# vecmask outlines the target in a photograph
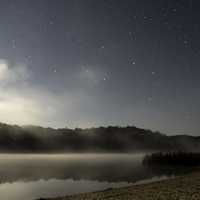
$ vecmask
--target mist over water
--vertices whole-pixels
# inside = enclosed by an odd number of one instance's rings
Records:
[[[129,176],[138,170],[141,171],[141,163],[143,155],[141,154],[136,155],[128,154],[62,154],[46,155],[42,154],[40,155],[28,154],[20,155],[18,154],[12,155],[7,154],[0,156],[0,173],[4,175],[1,178],[1,182],[11,182],[20,180],[25,181],[31,181],[41,179],[47,180],[50,179],[59,179],[64,180],[68,178],[73,178],[74,180],[85,179],[103,181],[131,181],[129,182],[135,181],[140,178],[138,177]],[[123,171],[123,175],[120,173],[122,169]],[[128,179],[128,177],[132,177]]]
[[[52,155],[44,154],[0,154],[0,197],[4,200],[30,200],[42,197],[51,197],[94,191],[101,190],[113,187],[118,187],[125,186],[148,179],[153,180],[154,181],[157,176],[167,178],[163,175],[171,175],[160,171],[158,175],[152,170],[147,169],[142,164],[142,160],[145,154],[50,154]]]

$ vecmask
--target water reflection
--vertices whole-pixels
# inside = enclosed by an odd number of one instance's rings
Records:
[[[109,154],[105,155],[99,154],[100,155],[93,154],[81,155],[76,154],[72,155],[30,155],[4,155],[0,156],[0,177],[1,183],[7,182],[22,181],[30,181],[42,179],[46,180],[51,179],[56,179],[63,180],[71,178],[71,179],[78,180],[84,179],[89,180],[93,180],[113,182],[134,182],[138,180],[143,179],[149,176],[149,172],[147,173],[146,169],[140,164],[144,155],[138,154],[139,155],[115,154],[116,155]]]
[[[141,164],[144,154],[77,154],[55,155],[17,155],[19,154],[11,155],[5,155],[0,155],[0,199],[7,200],[29,200],[41,197],[51,197],[70,194],[100,190],[112,187],[119,187],[135,183],[144,183],[140,180],[148,179],[157,180],[153,177],[157,176],[166,178],[164,175],[170,176],[174,174],[185,172],[178,169],[155,169],[147,168]]]
[[[42,180],[26,182],[21,182],[7,183],[0,185],[0,198],[3,200],[27,200],[38,199],[41,197],[45,198],[46,197],[52,197],[63,196],[67,194],[73,194],[94,191],[103,190],[107,188],[114,187],[118,187],[125,186],[129,185],[129,184],[125,182],[115,183],[105,182],[107,181],[101,182],[97,181],[83,180],[75,181],[71,179],[63,180],[50,179],[49,181]]]

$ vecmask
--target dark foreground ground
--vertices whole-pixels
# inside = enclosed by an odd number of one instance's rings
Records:
[[[199,172],[195,172],[188,175],[183,176],[163,181],[156,182],[147,184],[127,187],[123,188],[115,189],[110,189],[103,191],[83,194],[54,198],[49,200],[200,200],[200,169]],[[46,200],[48,199],[40,199],[42,200]]]

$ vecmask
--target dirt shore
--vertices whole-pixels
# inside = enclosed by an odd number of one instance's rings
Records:
[[[200,172],[195,172],[188,175],[182,176],[167,180],[147,184],[131,186],[123,188],[113,189],[104,190],[104,191],[88,193],[84,194],[74,195],[49,199],[40,199],[43,200],[200,200]]]

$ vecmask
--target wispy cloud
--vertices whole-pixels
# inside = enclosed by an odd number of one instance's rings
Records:
[[[58,108],[58,101],[55,96],[45,89],[43,88],[37,88],[30,84],[30,79],[32,74],[30,70],[28,69],[26,65],[17,63],[11,63],[6,60],[1,59],[0,62],[0,113],[1,113],[0,117],[0,121],[2,122],[16,124],[41,124],[45,125],[48,121],[56,112]]]
[[[11,63],[9,61],[1,59],[0,63],[0,122],[23,125],[30,124],[37,125],[58,127],[69,126],[73,127],[78,125],[84,126],[84,121],[88,122],[84,112],[83,113],[83,108],[92,106],[92,99],[82,92],[78,91],[65,91],[61,93],[53,93],[47,88],[41,86],[37,86],[30,81],[34,80],[34,75],[25,64]],[[82,79],[88,79],[88,81],[95,82],[96,78],[90,71],[88,75],[81,74]]]
[[[26,81],[28,79],[30,75],[30,71],[28,71],[27,67],[23,64],[16,63],[18,64],[12,64],[7,61],[8,60],[0,59],[0,83],[6,85],[4,84],[11,83],[18,81]]]

